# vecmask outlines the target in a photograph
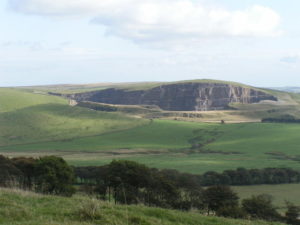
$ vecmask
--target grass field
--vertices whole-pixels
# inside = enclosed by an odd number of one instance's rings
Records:
[[[0,154],[11,156],[25,156],[58,155],[64,157],[70,164],[83,166],[108,164],[112,159],[123,159],[134,160],[152,167],[176,169],[180,171],[198,174],[210,171],[220,171],[241,167],[250,168],[287,167],[300,169],[300,124],[242,123],[230,124],[190,122],[175,120],[153,120],[143,119],[116,112],[111,113],[101,112],[79,107],[71,107],[65,99],[28,90],[22,90],[10,88],[0,88]],[[287,113],[295,116],[300,115],[299,105],[299,95],[292,96],[285,93],[279,93],[288,104],[280,102],[276,105],[266,104],[238,105],[239,110],[207,112],[201,112],[204,116],[199,120],[210,121],[220,121],[220,119],[240,121],[256,121],[263,116]],[[242,198],[255,194],[268,192],[274,196],[275,204],[283,207],[285,199],[300,205],[299,192],[300,185],[278,185],[272,186],[262,185],[256,186],[234,187]],[[36,213],[33,217],[44,212],[43,204],[59,204],[60,200],[51,200],[46,197],[37,198],[36,202],[29,202],[19,207],[18,203],[16,209],[20,219],[24,208],[28,207]],[[65,221],[65,224],[95,224],[88,222],[80,223],[58,213],[54,207],[51,215],[43,215],[40,221],[44,220],[49,225],[59,224],[57,221]],[[0,223],[9,225],[16,224],[42,224],[34,221],[29,212],[28,223],[21,219],[16,222],[0,219]],[[73,200],[66,200],[69,205],[76,204],[81,201],[81,196]],[[12,198],[19,201],[28,199],[12,194]],[[30,204],[36,205],[40,204],[41,211],[31,208]],[[157,217],[153,218],[147,217],[147,221],[157,221]],[[0,217],[3,212],[9,215],[9,209],[0,212]],[[236,224],[254,224],[244,221]],[[162,221],[161,224],[172,224],[168,221]],[[11,200],[5,199],[9,204],[14,205]],[[62,211],[63,215],[68,214],[70,211]],[[3,192],[0,196],[1,201],[3,196]],[[148,224],[160,224],[152,222]]]
[[[24,108],[41,104],[47,104],[51,103],[62,104],[67,104],[67,100],[59,97],[46,95],[44,94],[39,94],[28,91],[24,91],[19,89],[11,88],[0,88],[0,113],[3,112],[15,111],[13,110]]]
[[[299,139],[300,125],[296,124],[272,124],[264,123],[222,124],[182,122],[163,120],[154,120],[152,123],[134,128],[101,135],[59,141],[43,142],[35,144],[21,145],[13,145],[4,147],[0,147],[1,152],[5,153],[12,156],[19,155],[57,154],[62,156],[69,162],[75,165],[102,165],[107,163],[114,159],[126,159],[138,161],[152,167],[163,168],[173,168],[181,171],[195,173],[202,173],[210,170],[221,171],[228,169],[235,169],[239,167],[252,168],[279,167],[288,167],[300,169],[299,155],[300,137]],[[193,141],[201,146],[191,149]]]
[[[280,211],[283,211],[285,208],[285,201],[287,201],[291,202],[296,205],[300,205],[300,184],[281,184],[279,185],[264,185],[242,186],[236,186],[232,187],[238,194],[240,197],[242,199],[251,197],[253,195],[264,194],[268,194],[272,195],[274,203],[275,206],[279,208]]]
[[[140,206],[124,206],[114,205],[107,202],[103,202],[83,196],[76,196],[71,198],[67,198],[51,196],[44,196],[28,192],[14,190],[0,189],[0,224],[7,225],[94,225],[98,224],[115,225],[279,225],[279,223],[266,222],[260,221],[237,220],[204,216],[196,212],[185,212]],[[85,212],[90,212],[95,209],[94,218],[87,217]]]
[[[5,149],[14,150],[44,150],[49,151],[53,150],[64,151],[76,151],[83,152],[125,149],[148,149],[152,150],[171,149],[176,149],[189,148],[190,146],[189,140],[195,136],[194,131],[201,129],[209,129],[216,126],[212,124],[185,122],[180,122],[164,120],[156,120],[152,122],[148,121],[146,125],[118,132],[109,133],[101,135],[89,137],[72,139],[68,141],[49,142],[30,145],[14,146],[8,147]],[[108,114],[111,115],[119,115],[117,114]]]
[[[119,130],[131,128],[149,123],[148,120],[139,119],[116,113],[99,112],[85,108],[69,106],[67,100],[59,97],[42,94],[41,92],[36,91],[11,88],[0,88],[0,146],[15,145],[27,143],[35,143],[45,141],[52,141],[57,140],[66,141],[71,138],[75,138],[102,134]]]
[[[188,122],[173,120],[150,120],[138,118],[117,112],[112,113],[96,111],[85,108],[68,106],[65,99],[33,92],[6,88],[0,88],[0,105],[1,109],[0,116],[0,153],[11,156],[36,156],[48,154],[62,155],[69,163],[76,165],[102,165],[108,163],[113,159],[128,159],[144,163],[151,167],[177,169],[181,171],[193,173],[202,173],[210,170],[219,171],[240,167],[253,168],[278,167],[288,167],[300,169],[300,124],[278,124],[256,123],[225,124]],[[257,114],[262,106],[259,103],[241,107],[240,113]],[[297,106],[297,96],[292,98],[283,93],[280,93],[286,101]],[[264,110],[273,108],[269,105],[264,105]],[[221,112],[215,112],[214,118],[219,117]],[[233,117],[238,117],[234,111],[230,111]],[[213,113],[208,112],[207,119]]]
[[[94,135],[118,130],[131,128],[137,126],[148,123],[148,121],[133,118],[116,113],[113,114],[104,112],[99,112],[87,109],[60,104],[47,104],[43,105],[38,105],[0,114],[0,146],[16,144],[33,143],[37,142],[59,140],[66,141],[71,138]]]

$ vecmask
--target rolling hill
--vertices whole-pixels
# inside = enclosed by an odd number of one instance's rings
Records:
[[[33,143],[45,141],[62,140],[66,140],[79,137],[88,136],[130,128],[150,123],[146,120],[138,119],[117,113],[112,114],[105,112],[100,112],[85,108],[69,106],[67,100],[59,97],[30,92],[22,90],[10,89],[5,88],[0,90],[0,107],[2,112],[0,114],[0,146],[14,145],[16,144]]]
[[[70,85],[18,88],[0,88],[0,105],[1,109],[0,118],[0,150],[2,154],[13,156],[36,156],[48,154],[62,155],[68,162],[77,165],[102,165],[114,159],[122,158],[135,160],[146,164],[152,167],[165,168],[173,168],[192,173],[201,173],[210,170],[221,171],[227,169],[234,169],[242,166],[248,168],[277,167],[285,167],[300,168],[298,148],[300,141],[298,137],[300,130],[298,124],[279,124],[259,123],[263,117],[279,117],[283,115],[290,115],[300,119],[299,94],[263,89],[253,89],[265,92],[276,97],[278,101],[264,101],[252,104],[231,103],[229,110],[201,111],[197,112],[185,111],[165,111],[153,106],[130,106],[105,104],[89,102],[84,105],[68,106],[68,100],[60,96],[47,95],[47,91],[78,92],[91,91],[90,88],[97,89],[116,88],[125,90],[145,90],[168,84],[180,84],[188,82],[220,84],[224,81],[198,80],[169,83],[147,83],[88,85],[74,86]],[[227,85],[240,85],[232,82],[223,82]],[[246,85],[240,86],[246,88],[252,88]],[[225,124],[220,124],[221,120],[225,120]]]
[[[250,168],[287,167],[300,169],[299,147],[300,143],[299,135],[300,131],[300,124],[286,123],[260,123],[261,119],[266,117],[277,118],[284,116],[292,116],[300,119],[300,95],[296,93],[254,88],[246,85],[240,86],[264,92],[277,98],[277,101],[263,101],[252,104],[245,104],[237,102],[231,102],[227,110],[199,111],[177,111],[163,110],[156,106],[108,104],[83,101],[75,106],[70,106],[69,101],[66,97],[71,94],[102,90],[109,88],[115,88],[125,90],[146,90],[171,83],[157,83],[150,83],[87,85],[71,86],[73,85],[12,88],[0,88],[0,153],[12,157],[20,156],[35,157],[46,155],[60,155],[73,165],[83,166],[90,165],[102,165],[110,162],[114,159],[127,159],[137,161],[152,167],[174,169],[184,172],[198,174],[210,171],[221,171],[241,167]],[[26,215],[28,219],[28,224],[34,224],[31,216],[42,215],[41,220],[53,224],[63,220],[67,224],[81,223],[62,216],[54,216],[58,214],[53,208],[53,215],[46,216],[34,206],[38,202],[31,202],[25,196],[1,192],[1,196],[8,196],[7,202],[25,201],[25,203],[19,202],[16,211],[11,211],[9,207],[5,212],[9,219],[10,212],[15,213],[18,218],[17,222],[6,220],[0,221],[4,224],[26,224],[23,219],[24,208],[28,207],[35,213]],[[267,188],[275,193],[279,206],[283,206],[284,199],[293,199],[299,192],[283,191],[282,185],[275,188]],[[238,191],[248,197],[253,191],[262,192],[266,189],[259,187],[237,187]],[[203,224],[212,224],[216,221],[226,225],[226,220],[220,219],[203,217],[196,215],[194,221],[204,220]],[[140,217],[157,225],[158,217],[148,217],[148,208],[143,208]],[[42,197],[38,201],[44,201],[54,205],[62,203],[60,198]],[[197,80],[192,82],[199,83],[223,83],[220,81]],[[228,224],[249,224],[249,222],[229,220]],[[77,197],[66,204],[74,205],[79,201]],[[295,186],[287,185],[284,190],[292,190]],[[49,95],[48,92],[61,93],[61,96]],[[240,85],[235,83],[224,82],[228,85]],[[189,224],[200,224],[193,221]],[[168,224],[169,220],[161,223]],[[187,217],[194,216],[188,213]],[[84,224],[90,224],[87,220]],[[259,222],[252,224],[264,224]],[[219,122],[224,119],[224,123]]]

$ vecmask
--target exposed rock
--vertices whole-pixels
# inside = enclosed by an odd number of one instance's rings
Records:
[[[229,103],[246,103],[246,104],[259,102],[263,100],[270,100],[277,101],[277,98],[262,91],[251,88],[228,84],[216,83],[179,83],[175,84],[161,85],[161,86],[146,90],[128,90],[111,88],[103,90],[70,95],[66,96],[79,102],[82,101],[88,101],[105,103],[109,104],[138,105],[158,105],[162,110],[181,111],[195,111],[220,110],[228,108]]]

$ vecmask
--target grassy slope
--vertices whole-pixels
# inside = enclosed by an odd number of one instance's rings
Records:
[[[215,80],[209,79],[198,79],[194,80],[189,80],[169,82],[142,82],[120,83],[101,83],[72,85],[73,84],[61,85],[36,86],[28,87],[24,87],[22,88],[30,90],[49,91],[61,93],[75,93],[91,91],[107,89],[108,88],[114,88],[132,90],[144,90],[157,87],[163,85],[182,83],[216,83],[229,84],[246,87],[250,87],[250,86],[235,82]]]
[[[20,90],[5,88],[0,88],[0,146],[39,142],[44,141],[62,140],[66,141],[67,139],[100,134],[106,132],[110,132],[130,128],[148,123],[149,121],[126,116],[119,113],[109,113],[96,111],[78,107],[72,107],[67,104],[67,100],[54,96],[50,96],[31,92],[27,90]]]
[[[10,88],[0,88],[0,113],[3,112],[14,111],[14,110],[23,108],[35,105],[53,103],[63,104],[67,104],[67,100],[58,97],[45,95],[43,94],[35,94],[31,92],[27,91],[23,91],[18,89]]]
[[[180,122],[164,120],[155,120],[153,122],[143,126],[122,131],[95,136],[82,138],[66,141],[50,142],[31,145],[17,146],[7,147],[6,149],[16,150],[20,149],[27,150],[49,150],[55,149],[65,151],[65,150],[89,152],[92,151],[104,150],[127,149],[148,149],[152,150],[167,149],[174,149],[189,148],[190,146],[188,140],[194,136],[193,131],[199,129],[208,129],[215,126],[214,124],[184,122]]]
[[[226,132],[215,142],[206,147],[216,150],[229,151],[237,151],[246,154],[258,154],[270,152],[281,152],[287,154],[296,154],[300,153],[298,150],[300,142],[299,138],[300,128],[299,124],[290,124],[268,123],[250,123],[246,124],[238,124],[230,125],[230,131]]]
[[[0,224],[11,225],[80,225],[93,225],[97,224],[116,225],[265,225],[278,224],[269,222],[255,221],[237,220],[203,216],[197,213],[189,213],[163,209],[157,208],[152,208],[141,206],[118,206],[104,202],[92,202],[100,207],[96,212],[97,218],[92,220],[80,218],[82,210],[81,209],[84,205],[88,205],[92,200],[86,197],[78,196],[71,198],[67,198],[51,196],[44,196],[22,191],[13,191],[5,189],[0,189]]]
[[[57,154],[64,156],[70,163],[78,165],[101,165],[107,163],[116,158],[122,158],[136,160],[152,167],[165,168],[173,168],[192,173],[201,173],[210,170],[221,171],[227,169],[234,169],[241,166],[249,168],[276,167],[287,167],[300,168],[300,163],[288,158],[299,155],[298,148],[300,141],[298,137],[300,126],[296,124],[263,124],[259,123],[229,124],[223,125],[217,124],[197,123],[161,120],[155,120],[149,125],[149,121],[135,119],[116,113],[97,112],[89,109],[67,106],[65,100],[60,98],[31,93],[13,89],[0,89],[4,94],[14,96],[10,100],[10,106],[6,105],[6,112],[0,113],[0,150],[12,156],[23,155]],[[238,152],[242,154],[205,154],[188,150],[192,146],[188,141],[197,136],[205,136],[199,142],[205,143],[208,139],[216,139],[204,148],[210,150],[226,152]],[[281,93],[290,103],[297,104],[298,96],[289,97]],[[258,103],[241,110],[250,112],[257,110]],[[264,153],[280,152],[288,157],[276,157]],[[44,101],[52,103],[60,100],[62,103],[50,104],[40,104]],[[21,98],[26,95],[23,106],[17,99]],[[201,133],[194,133],[195,130],[205,130]],[[2,102],[9,102],[3,98]],[[36,144],[24,144],[24,143],[38,143]],[[23,108],[15,109],[22,106]]]
[[[3,113],[0,114],[0,134],[0,142],[2,146],[7,145],[26,143],[32,143],[44,141],[63,140],[78,137],[93,135],[129,128],[143,124],[148,123],[148,121],[140,120],[132,118],[116,113],[111,113],[99,112],[82,108],[58,104],[48,104],[44,105],[34,106],[18,110],[13,112]]]
[[[209,170],[222,171],[226,169],[235,169],[239,167],[254,168],[277,167],[290,167],[300,169],[300,162],[288,158],[299,155],[300,138],[299,140],[300,126],[297,124],[266,124],[259,123],[227,124],[223,125],[207,123],[196,123],[159,120],[155,120],[153,123],[143,126],[122,131],[92,137],[80,138],[74,140],[50,142],[36,144],[2,147],[0,148],[1,152],[6,151],[8,155],[24,154],[26,155],[44,153],[60,155],[64,157],[71,163],[77,165],[102,165],[109,162],[113,159],[126,159],[135,160],[153,167],[164,168],[172,168],[187,172],[196,173],[202,173]],[[220,151],[220,153],[203,153],[190,150],[191,145],[188,141],[197,136],[204,137],[198,140],[200,143],[204,143],[215,138],[216,140],[209,144],[203,147],[203,149],[214,151]],[[282,156],[278,157],[265,153],[271,153],[280,152]],[[240,154],[231,154],[235,152]]]

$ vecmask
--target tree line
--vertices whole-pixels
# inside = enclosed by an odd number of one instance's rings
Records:
[[[75,191],[74,185],[78,191],[96,196],[100,199],[120,204],[142,204],[150,206],[183,210],[188,210],[195,209],[203,213],[226,217],[253,219],[262,219],[270,221],[281,221],[296,225],[300,223],[298,219],[300,209],[291,203],[287,203],[287,211],[285,216],[280,215],[274,205],[270,196],[266,195],[260,195],[245,199],[240,202],[238,196],[230,187],[219,181],[224,179],[219,179],[218,183],[212,183],[212,171],[201,176],[184,173],[181,173],[175,170],[160,170],[148,167],[142,164],[136,162],[123,160],[117,161],[112,161],[109,165],[94,167],[71,167],[61,158],[53,156],[42,157],[37,159],[29,158],[14,158],[10,159],[0,155],[0,185],[6,187],[16,187],[48,194],[71,196]],[[246,169],[237,169],[235,172],[240,175],[234,175],[235,180],[244,179]],[[263,169],[264,174],[268,171],[276,177],[274,169]],[[209,187],[203,187],[204,182]],[[220,175],[229,173],[225,171]]]
[[[75,193],[75,189],[73,185],[75,181],[75,175],[72,167],[71,167],[61,158],[53,156],[47,156],[36,159],[32,158],[19,157],[10,159],[0,155],[0,186],[5,187],[15,187],[27,190],[30,190],[46,194],[52,194],[59,195],[70,196]]]
[[[290,115],[286,114],[288,115],[284,115],[280,117],[272,117],[264,118],[260,121],[263,123],[300,123],[300,119],[295,118],[294,116]]]
[[[287,168],[275,168],[253,169],[238,168],[235,170],[226,170],[220,173],[213,171],[209,171],[201,175],[198,175],[186,173],[182,173],[176,170],[171,169],[167,169],[161,170],[151,169],[153,173],[156,173],[175,182],[178,186],[183,186],[187,184],[192,183],[199,186],[227,185],[234,186],[248,185],[271,184],[277,184],[300,183],[300,171]],[[105,166],[100,166],[78,167],[74,168],[77,179],[78,184],[84,184],[95,183],[99,178],[99,176],[104,177],[107,173],[107,165]]]

